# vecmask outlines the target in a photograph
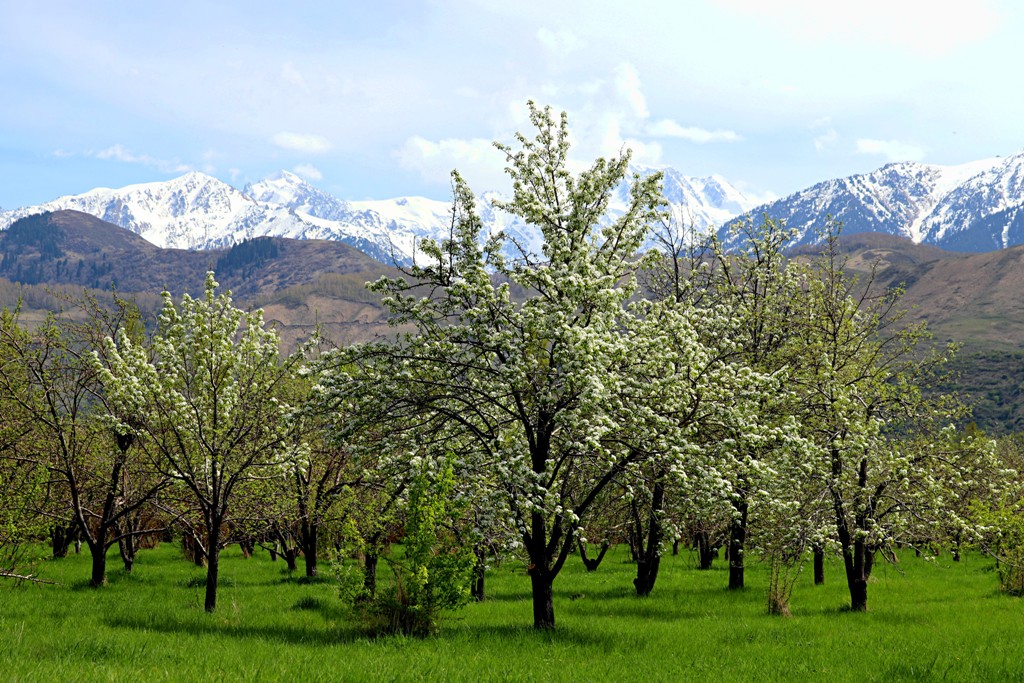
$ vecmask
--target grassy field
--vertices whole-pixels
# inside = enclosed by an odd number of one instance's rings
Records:
[[[231,548],[222,563],[218,613],[202,611],[202,571],[184,561],[175,547],[166,544],[141,555],[132,574],[123,573],[113,552],[109,586],[96,591],[85,586],[90,567],[86,555],[42,563],[40,573],[62,585],[50,586],[0,584],[0,681],[296,680],[300,681],[479,680],[531,681],[682,680],[916,680],[1024,680],[1024,603],[999,593],[990,560],[969,556],[959,564],[946,557],[932,564],[907,553],[898,567],[879,566],[869,590],[869,613],[844,611],[847,595],[839,564],[827,565],[827,585],[814,588],[807,570],[793,597],[791,618],[769,617],[765,609],[765,571],[749,566],[746,591],[728,592],[725,564],[709,572],[696,571],[689,555],[666,558],[654,595],[644,600],[631,596],[631,569],[622,550],[608,557],[597,572],[587,575],[578,561],[570,562],[555,584],[557,630],[550,634],[533,632],[528,581],[520,564],[508,563],[488,574],[489,599],[450,616],[437,639],[364,638],[349,623],[329,578],[310,583],[285,573],[263,553],[246,560]]]

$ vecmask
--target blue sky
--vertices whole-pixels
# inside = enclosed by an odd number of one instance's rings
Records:
[[[639,163],[670,165],[689,175],[720,174],[754,196],[784,195],[826,178],[866,172],[894,159],[953,164],[1019,151],[1024,145],[1024,89],[1020,72],[1024,6],[1010,0],[859,0],[731,0],[518,2],[481,0],[381,2],[64,2],[0,0],[0,207],[10,209],[97,187],[169,179],[189,170],[203,170],[239,187],[281,169],[293,170],[329,192],[350,199],[418,195],[448,199],[448,171],[459,167],[476,191],[502,187],[502,159],[489,143],[527,129],[527,99],[568,111],[580,163],[630,147]]]

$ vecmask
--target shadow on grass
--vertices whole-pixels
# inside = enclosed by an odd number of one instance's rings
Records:
[[[333,645],[358,641],[367,639],[353,625],[334,626],[323,629],[304,628],[285,625],[262,625],[250,626],[225,623],[214,621],[218,615],[214,614],[187,621],[164,616],[159,621],[141,616],[119,616],[105,620],[106,625],[112,628],[136,631],[141,630],[169,635],[212,636],[217,638],[256,639],[272,641],[294,645]]]
[[[401,636],[373,636],[352,622],[323,629],[304,628],[286,625],[261,625],[249,626],[217,622],[216,614],[201,616],[195,620],[170,619],[163,617],[159,620],[142,616],[118,616],[104,621],[110,628],[134,631],[145,631],[170,635],[209,636],[217,638],[253,639],[279,642],[283,644],[329,646],[360,642],[401,643],[418,639]],[[539,643],[544,644],[611,648],[616,643],[616,638],[564,627],[549,631],[535,629],[527,625],[458,626],[448,623],[435,638],[442,640],[456,638],[493,643],[497,642],[531,644]]]
[[[538,630],[528,624],[510,625],[482,625],[452,624],[453,619],[442,626],[441,638],[454,637],[467,640],[488,642],[489,647],[496,647],[498,643],[506,644],[511,642],[523,644],[534,643],[543,643],[555,645],[571,645],[611,649],[617,641],[615,637],[563,626],[550,630]]]
[[[73,591],[80,592],[94,590],[101,590],[122,584],[130,585],[143,583],[147,580],[136,573],[130,573],[119,569],[108,573],[106,576],[106,583],[100,586],[92,586],[89,579],[80,579],[62,584],[68,587]]]

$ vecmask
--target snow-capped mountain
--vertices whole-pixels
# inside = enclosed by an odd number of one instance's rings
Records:
[[[1023,152],[1008,157],[988,159],[952,166],[906,162],[888,164],[870,173],[825,181],[793,194],[754,208],[750,214],[758,218],[763,212],[772,218],[785,220],[788,227],[796,230],[798,244],[814,243],[818,238],[815,228],[821,227],[829,216],[843,222],[843,233],[878,232],[902,236],[914,241],[960,251],[989,251],[1024,243],[1024,158]],[[729,222],[722,225],[719,235],[729,241]]]
[[[205,174],[193,172],[169,181],[130,185],[120,189],[98,188],[79,195],[62,197],[41,205],[0,213],[0,228],[5,228],[16,219],[32,214],[67,209],[81,211],[128,229],[156,245],[167,248],[204,249],[225,246],[262,234],[302,238],[318,236],[311,233],[314,227],[304,222],[295,214],[282,207],[258,203],[235,188]]]
[[[195,250],[223,247],[257,236],[340,240],[382,261],[407,263],[414,258],[418,242],[427,237],[435,239],[447,237],[451,224],[451,202],[414,197],[364,201],[344,201],[322,191],[292,173],[283,172],[239,190],[209,175],[193,172],[169,181],[131,185],[120,189],[98,188],[79,195],[62,197],[44,204],[0,213],[0,230],[26,215],[65,209],[81,211],[131,230],[157,246]],[[665,192],[670,212],[701,230],[712,229],[729,216],[749,209],[754,204],[721,177],[690,178],[665,168]],[[539,229],[493,207],[492,201],[501,197],[491,192],[477,197],[477,209],[489,233],[503,229],[523,249],[538,255],[542,241]],[[621,186],[609,210],[614,215],[625,210],[629,187]],[[655,169],[635,169],[643,176]]]
[[[681,220],[702,230],[719,225],[733,216],[741,214],[751,209],[754,203],[725,179],[715,175],[701,178],[685,176],[671,168],[658,169],[642,167],[636,169],[642,177],[657,171],[663,172],[663,193],[674,219]],[[628,190],[624,186],[619,192],[624,204],[628,197]]]

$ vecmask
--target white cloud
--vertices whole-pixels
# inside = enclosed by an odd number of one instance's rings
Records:
[[[304,164],[300,164],[293,167],[293,171],[298,175],[308,180],[319,181],[323,179],[323,175],[321,171],[311,164],[306,163]]]
[[[700,144],[715,142],[737,142],[743,139],[734,131],[721,129],[709,130],[698,127],[685,127],[671,119],[663,119],[647,126],[646,132],[655,137],[673,137],[685,139]]]
[[[302,152],[310,154],[321,154],[329,151],[332,147],[331,142],[325,137],[320,135],[312,134],[288,132],[280,132],[271,137],[271,142],[275,145],[285,149]]]
[[[585,42],[579,38],[576,34],[568,30],[563,30],[553,31],[545,27],[541,27],[536,33],[536,37],[543,47],[556,56],[563,57],[585,46]]]
[[[648,118],[650,114],[642,88],[638,72],[635,66],[627,61],[615,67],[614,72],[614,78],[615,90],[621,100],[628,105],[631,114],[642,119]]]
[[[401,167],[418,172],[427,181],[447,184],[452,170],[457,169],[475,189],[491,189],[505,185],[504,166],[504,157],[493,145],[492,141],[482,138],[460,139],[453,138],[431,141],[419,136],[409,138],[395,154]]]
[[[856,142],[856,153],[860,154],[877,155],[885,156],[888,161],[918,161],[925,157],[925,150],[920,146],[910,143],[894,140],[881,140],[860,138]]]
[[[995,0],[865,0],[857,2],[823,2],[819,0],[716,0],[721,5],[745,19],[756,17],[757,21],[768,22],[772,33],[781,32],[809,42],[824,43],[835,41],[849,43],[882,45],[929,57],[947,54],[967,45],[981,42],[999,27],[1000,17]]]
[[[99,151],[86,153],[87,155],[101,160],[108,160],[141,165],[153,168],[165,173],[185,173],[191,171],[192,167],[177,160],[169,160],[159,159],[146,154],[139,154],[132,152],[120,144],[115,144],[109,147]]]
[[[286,62],[281,69],[281,76],[283,80],[301,89],[306,90],[309,88],[306,80],[302,73],[296,68],[294,64],[290,62]]]
[[[813,143],[816,152],[820,154],[835,147],[839,140],[839,134],[835,129],[830,128],[814,138]]]
[[[571,143],[569,166],[575,173],[588,168],[596,157],[613,158],[628,150],[632,151],[632,161],[638,165],[658,166],[664,163],[668,139],[680,139],[699,144],[718,142],[738,142],[743,138],[733,130],[682,126],[673,119],[652,120],[639,69],[630,62],[620,62],[601,77],[574,82],[545,82],[539,90],[548,92],[554,115],[565,109],[569,115]],[[458,168],[474,188],[506,186],[504,157],[493,149],[490,137],[445,137],[440,139],[417,135],[408,138],[395,155],[402,167],[416,171],[425,178],[437,183],[446,182],[451,168]],[[505,114],[492,120],[493,138],[508,141],[516,130],[532,137],[527,108],[517,91],[505,107]]]

